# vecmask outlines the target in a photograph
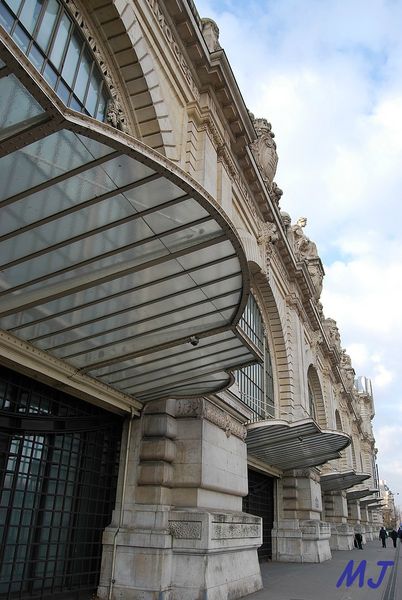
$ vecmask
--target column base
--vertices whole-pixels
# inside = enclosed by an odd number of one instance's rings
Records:
[[[113,555],[113,544],[116,536],[116,553],[112,600],[207,600],[234,600],[263,588],[257,553],[257,549],[261,543],[261,518],[236,512],[227,513],[193,510],[137,510],[130,515],[131,528],[125,527],[119,531],[110,527],[105,531],[102,576],[98,590],[98,599],[107,600],[109,595]],[[153,520],[154,527],[147,526]]]
[[[275,560],[283,562],[318,563],[332,558],[329,541],[331,532],[330,524],[315,520],[284,520],[275,525],[272,532],[273,546],[273,556]]]
[[[354,529],[349,524],[345,523],[331,523],[331,531],[330,546],[331,550],[350,550],[354,548]]]

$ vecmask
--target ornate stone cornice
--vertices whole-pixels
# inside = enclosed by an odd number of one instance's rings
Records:
[[[197,399],[181,399],[176,401],[176,418],[202,418],[216,425],[225,432],[227,437],[233,435],[245,441],[247,433],[246,427],[223,410],[214,405],[213,403],[203,398]]]

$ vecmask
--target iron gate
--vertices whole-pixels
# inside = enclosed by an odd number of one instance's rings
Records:
[[[274,478],[268,476],[264,474],[248,469],[248,477],[249,493],[243,500],[243,511],[262,518],[262,532],[263,542],[258,551],[259,558],[263,560],[272,558],[272,532],[274,517]]]
[[[100,409],[4,368],[0,369],[0,599],[66,598],[73,599],[90,598],[98,584],[102,546],[101,541],[102,532],[110,522],[116,491],[122,419]]]

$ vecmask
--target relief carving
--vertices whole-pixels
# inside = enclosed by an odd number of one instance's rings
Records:
[[[98,65],[101,70],[106,83],[113,100],[109,102],[107,110],[107,122],[114,127],[124,132],[128,131],[127,123],[127,119],[122,108],[119,96],[118,87],[113,78],[111,69],[109,69],[101,50],[101,44],[96,38],[96,34],[90,29],[81,11],[77,6],[74,0],[65,0],[74,18],[81,30],[93,53]]]
[[[266,272],[269,265],[274,250],[274,246],[275,242],[279,240],[279,236],[276,225],[271,222],[265,222],[259,221],[258,227],[258,231],[257,240],[258,245],[263,247],[264,267],[264,271]]]
[[[204,399],[185,399],[181,400],[178,400],[176,406],[176,417],[196,417],[205,419],[221,428],[226,434],[228,438],[232,435],[240,438],[244,441],[247,435],[247,431],[244,425],[236,420],[224,411],[211,403]]]
[[[175,521],[171,520],[173,521],[169,521],[169,531],[172,536],[177,539],[201,539],[202,527],[202,523],[197,521]]]

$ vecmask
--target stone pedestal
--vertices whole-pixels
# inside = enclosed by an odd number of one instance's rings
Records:
[[[262,542],[261,533],[261,519],[241,512],[242,499],[247,493],[247,470],[244,417],[233,409],[227,411],[223,402],[199,399],[157,401],[147,404],[140,421],[136,421],[131,431],[129,462],[126,471],[124,465],[125,448],[123,448],[118,501],[111,525],[106,529],[103,539],[104,548],[98,597],[107,600],[112,586],[112,600],[220,600],[235,599],[258,590],[262,587],[257,551]],[[125,470],[127,475],[123,499],[122,490]]]
[[[322,504],[321,495],[321,488],[319,482],[319,472],[315,469],[308,469],[301,471],[294,471],[285,473],[281,483],[282,491],[282,504],[280,517],[276,521],[272,532],[273,548],[273,559],[285,562],[321,562],[331,558],[331,552],[329,542],[331,533],[330,524],[321,521]]]
[[[329,543],[331,532],[330,524],[315,520],[282,520],[275,523],[272,531],[273,553],[273,558],[278,561],[285,562],[313,562],[315,563],[322,562],[331,558],[331,553]]]
[[[354,528],[347,522],[348,514],[348,510],[346,497],[346,493],[343,491],[337,491],[335,492],[326,492],[323,498],[325,509],[325,515],[326,521],[330,523],[331,531],[330,546],[331,550],[351,550],[354,546]]]

